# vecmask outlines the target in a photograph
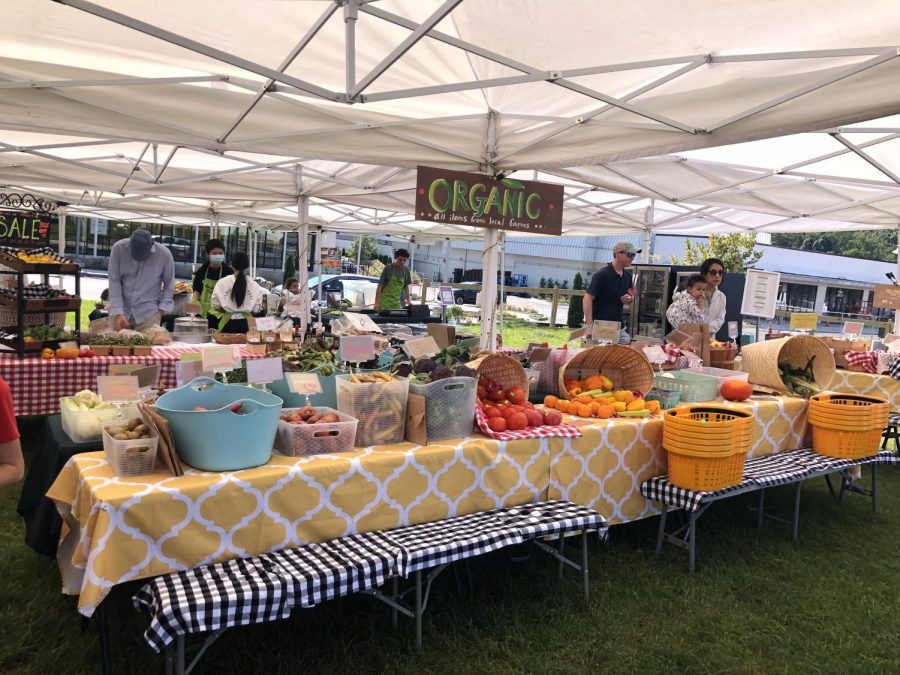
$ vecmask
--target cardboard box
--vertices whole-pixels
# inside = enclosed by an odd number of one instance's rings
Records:
[[[436,324],[432,323],[427,325],[427,334],[434,338],[440,348],[443,349],[455,344],[456,338],[456,327],[448,324]]]

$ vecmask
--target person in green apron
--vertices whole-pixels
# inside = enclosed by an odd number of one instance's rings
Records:
[[[208,260],[195,273],[193,279],[193,289],[192,300],[200,303],[201,307],[200,315],[208,320],[208,326],[214,329],[218,328],[218,319],[210,314],[210,306],[213,290],[217,282],[230,274],[224,263],[225,257],[224,243],[218,239],[211,239],[204,245]]]
[[[246,253],[240,251],[233,254],[230,265],[234,273],[227,276],[218,281],[213,290],[208,316],[215,318],[215,327],[221,333],[247,333],[249,317],[260,310],[264,293],[263,289],[253,280],[247,277],[245,272],[249,266],[249,258]]]
[[[375,310],[380,311],[386,309],[398,309],[409,306],[409,297],[408,288],[411,283],[411,276],[410,271],[406,264],[409,259],[409,252],[404,249],[399,249],[395,252],[393,264],[385,266],[380,278],[376,291],[375,302]]]

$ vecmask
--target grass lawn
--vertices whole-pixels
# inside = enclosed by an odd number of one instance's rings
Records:
[[[95,305],[100,299],[85,299],[83,298],[81,302],[81,318],[80,326],[81,330],[87,330],[89,326],[89,322],[88,317],[95,308]],[[66,314],[66,327],[69,329],[73,329],[75,325],[75,312],[70,312]]]
[[[566,341],[571,330],[565,326],[551,329],[551,328],[519,319],[507,319],[504,323],[504,345],[512,347],[525,347],[532,342],[547,342],[552,346],[560,346]],[[480,334],[481,324],[465,324],[457,328],[461,332]]]
[[[900,547],[900,469],[881,467],[880,512],[872,515],[869,500],[850,494],[839,507],[820,478],[804,487],[800,544],[791,545],[788,527],[772,523],[757,531],[751,494],[716,504],[699,522],[698,574],[686,574],[686,553],[671,548],[658,559],[653,556],[656,518],[613,528],[609,545],[592,544],[591,599],[587,607],[581,602],[579,578],[574,572],[558,583],[555,564],[545,555],[510,564],[502,551],[479,559],[472,566],[476,592],[457,596],[451,573],[437,579],[425,618],[425,653],[415,656],[410,623],[401,618],[401,631],[391,631],[388,608],[367,597],[353,597],[298,611],[287,621],[227,631],[200,662],[204,673],[630,673],[900,673],[900,653],[895,642],[900,605],[896,574]],[[98,637],[93,625],[81,626],[73,598],[62,595],[56,564],[25,547],[22,522],[15,512],[19,488],[0,490],[0,512],[7,525],[0,532],[0,673],[86,673],[99,671]],[[130,597],[140,583],[114,588],[109,601],[113,670],[119,673],[153,672],[164,665],[140,637],[149,620],[131,608]],[[791,511],[793,487],[771,489],[767,502],[786,513]]]

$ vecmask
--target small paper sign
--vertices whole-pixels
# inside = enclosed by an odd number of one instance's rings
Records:
[[[733,339],[739,336],[738,321],[729,321],[727,325],[728,333],[729,337]]]
[[[663,348],[658,345],[651,345],[653,346],[644,347],[643,352],[649,361],[656,364],[664,364],[667,360],[667,356]]]
[[[802,330],[815,330],[818,320],[818,315],[814,313],[792,313],[790,316],[790,325],[791,329]]]
[[[311,395],[321,393],[321,385],[318,374],[313,373],[286,372],[284,376],[288,382],[288,386],[291,392],[303,395]]]
[[[440,348],[433,337],[429,336],[408,341],[402,347],[413,360],[427,356],[431,356],[439,352]]]
[[[180,354],[179,359],[182,362],[190,362],[195,361],[200,362],[202,359],[202,354],[199,352],[185,352]]]
[[[210,347],[202,350],[202,368],[206,371],[229,371],[234,369],[235,365],[234,349],[230,346],[225,346],[221,347]]]
[[[863,333],[864,326],[864,322],[845,322],[843,325],[843,333],[846,335],[855,335],[857,336]]]
[[[265,359],[248,359],[246,364],[248,383],[268,383],[278,381],[283,379],[283,361],[279,358],[267,358]]]
[[[585,336],[587,333],[587,326],[582,328],[571,331],[568,337],[568,341],[575,340]]]
[[[103,402],[135,401],[139,399],[139,385],[137,377],[128,375],[97,376],[98,395]]]
[[[343,336],[340,338],[339,355],[339,359],[346,362],[355,363],[360,363],[368,361],[375,357],[375,343],[374,336],[368,335],[360,336]]]
[[[593,327],[592,336],[594,340],[599,342],[618,343],[620,332],[620,323],[615,321],[594,320]]]
[[[64,341],[59,343],[59,349],[79,349],[78,343],[74,341]]]
[[[204,372],[200,358],[192,360],[181,360],[176,366],[176,379],[179,386],[189,382],[200,376],[213,377],[214,373],[205,370]],[[201,355],[197,354],[198,358]]]
[[[451,305],[455,304],[455,300],[452,287],[448,286],[440,286],[439,289],[439,293],[440,301],[442,305]]]
[[[193,302],[189,302],[185,304],[185,310],[186,314],[192,315],[196,315],[201,313],[202,309],[201,304]]]
[[[552,350],[548,347],[535,347],[531,352],[528,357],[531,364],[534,364],[545,361],[549,356]]]
[[[161,364],[156,364],[148,366],[140,364],[111,364],[109,371],[110,375],[131,375],[138,378],[138,388],[155,387],[158,383]]]

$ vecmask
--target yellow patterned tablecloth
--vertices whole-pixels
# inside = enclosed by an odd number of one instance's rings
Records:
[[[580,427],[583,434],[580,438],[550,438],[550,499],[565,499],[594,509],[615,524],[633,521],[660,513],[654,503],[642,496],[639,489],[641,483],[648,478],[666,473],[666,453],[662,447],[662,419],[632,420],[603,420],[587,421],[574,419],[568,420]],[[804,399],[775,397],[755,397],[761,399],[737,404],[727,404],[737,408],[752,409],[756,417],[752,450],[748,457],[763,456],[804,446],[806,439],[806,417],[807,403]]]
[[[891,411],[900,412],[900,382],[889,375],[879,375],[838,369],[829,389],[836,392],[879,397],[888,400]]]
[[[378,530],[537,501],[545,498],[549,473],[549,439],[501,441],[476,436],[424,446],[405,444],[369,448],[348,453],[298,458],[275,456],[264,466],[237,472],[209,473],[189,469],[183,478],[162,474],[129,478],[116,476],[100,452],[73,456],[49,491],[66,523],[57,557],[62,572],[64,593],[79,595],[79,612],[90,616],[112,586],[130,580],[148,578],[209,563],[326,540],[358,532]]]

